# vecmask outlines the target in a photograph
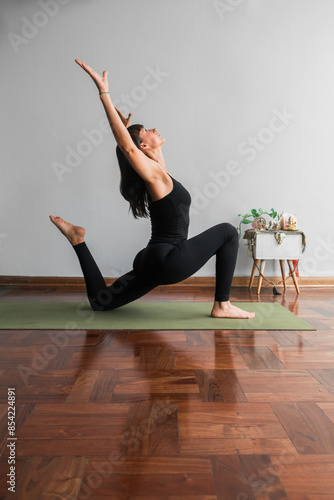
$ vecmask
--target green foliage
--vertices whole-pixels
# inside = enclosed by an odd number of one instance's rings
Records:
[[[242,219],[239,224],[237,228],[240,239],[241,233],[241,225],[244,224],[249,224],[253,223],[255,219],[265,214],[270,216],[273,219],[277,218],[278,212],[272,208],[270,210],[270,212],[266,211],[265,211],[261,208],[257,209],[251,209],[251,213],[249,215],[248,213],[244,214],[238,214],[238,217],[242,217]]]

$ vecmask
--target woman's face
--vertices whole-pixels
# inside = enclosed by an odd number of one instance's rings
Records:
[[[142,128],[139,134],[139,136],[141,139],[143,144],[149,145],[148,146],[151,150],[161,147],[164,142],[165,142],[165,138],[163,137],[159,134],[158,133],[156,128],[152,129],[148,129]]]

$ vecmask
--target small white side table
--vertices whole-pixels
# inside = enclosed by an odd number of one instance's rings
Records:
[[[276,259],[280,261],[281,272],[283,280],[285,279],[284,262],[286,259],[288,264],[296,290],[297,294],[300,294],[299,286],[295,272],[292,272],[294,267],[292,261],[300,259],[305,245],[305,237],[302,231],[264,230],[254,230],[253,229],[245,231],[244,239],[248,239],[248,253],[253,259],[252,250],[253,247],[254,261],[250,278],[249,287],[251,289],[254,279],[256,266],[260,267],[261,274],[264,274],[266,260]],[[263,279],[260,273],[258,281],[257,294],[260,294]],[[278,243],[274,233],[281,233],[282,242]],[[283,286],[286,290],[286,284],[284,280]]]

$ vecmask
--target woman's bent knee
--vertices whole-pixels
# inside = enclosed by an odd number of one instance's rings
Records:
[[[99,311],[105,311],[109,309],[104,305],[99,303],[96,299],[97,298],[92,298],[94,299],[89,299],[90,305],[93,310],[98,312]]]
[[[94,311],[106,311],[112,309],[111,303],[112,303],[113,298],[112,294],[109,290],[105,289],[103,289],[98,293],[96,297],[89,297],[89,301],[91,306]]]
[[[235,226],[230,223],[226,222],[220,224],[224,233],[232,239],[238,239],[238,232]]]

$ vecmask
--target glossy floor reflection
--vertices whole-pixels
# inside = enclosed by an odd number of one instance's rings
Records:
[[[290,288],[283,296],[273,296],[271,289],[262,288],[260,297],[244,288],[233,288],[231,301],[278,302],[313,325],[318,331],[249,331],[245,330],[189,331],[84,331],[0,330],[1,418],[0,498],[45,499],[177,500],[254,499],[332,500],[334,496],[334,292],[330,289],[302,289],[300,297]],[[2,290],[0,301],[86,300],[82,288],[39,288]],[[16,494],[7,492],[6,476],[8,472],[7,387],[16,388]],[[140,301],[212,300],[212,290],[196,287],[159,287]]]

